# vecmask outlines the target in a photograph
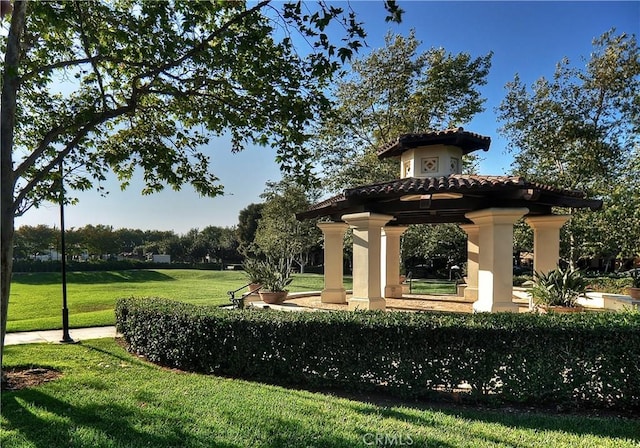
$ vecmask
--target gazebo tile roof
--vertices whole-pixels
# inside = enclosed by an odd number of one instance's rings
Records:
[[[413,133],[403,134],[399,136],[394,140],[381,147],[377,152],[378,158],[382,159],[384,158],[400,156],[406,150],[420,146],[441,144],[457,146],[463,150],[463,154],[467,154],[476,150],[480,149],[488,151],[491,141],[490,137],[467,131],[460,127],[450,129],[425,133]]]
[[[347,200],[346,199],[344,193],[341,193],[337,195],[329,198],[321,202],[315,204],[310,207],[309,210],[315,210],[320,209],[331,206],[339,202]]]
[[[460,175],[438,177],[401,179],[352,188],[316,204],[305,211],[297,214],[298,220],[325,216],[338,221],[343,214],[367,211],[394,214],[396,224],[448,222],[468,222],[465,213],[471,211],[489,207],[528,207],[531,215],[550,214],[552,206],[600,209],[603,201],[595,199],[586,199],[583,192],[563,189],[528,181],[521,177],[509,176]],[[461,194],[461,198],[438,198],[432,203],[429,198],[425,198],[428,202],[411,199],[407,201],[403,196],[418,195],[433,195],[437,193],[452,193]]]
[[[449,176],[420,178],[407,178],[348,189],[343,192],[346,199],[357,197],[368,197],[391,196],[410,194],[426,194],[442,192],[469,193],[476,191],[484,191],[510,189],[530,189],[541,190],[573,197],[583,198],[584,194],[579,191],[562,189],[527,181],[523,177],[511,176],[452,175]],[[336,203],[339,199],[335,197],[328,200]]]

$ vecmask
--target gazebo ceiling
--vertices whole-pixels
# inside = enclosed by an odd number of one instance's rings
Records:
[[[296,215],[299,220],[322,217],[328,217],[334,221],[340,221],[344,214],[363,212],[380,213],[394,216],[395,220],[391,224],[397,225],[427,223],[472,223],[464,215],[469,212],[488,208],[506,208],[525,207],[529,209],[528,216],[549,215],[552,207],[565,207],[598,209],[602,207],[602,200],[585,199],[584,193],[577,191],[561,189],[528,181],[520,177],[468,175],[455,174],[449,176],[418,178],[412,177],[347,189],[342,193],[317,204],[306,211]]]

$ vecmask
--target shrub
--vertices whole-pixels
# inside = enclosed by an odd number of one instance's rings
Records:
[[[514,275],[513,278],[513,286],[521,286],[525,283],[531,281],[532,281],[532,276],[528,275]]]
[[[544,306],[557,306],[574,307],[579,296],[585,293],[587,288],[588,282],[579,270],[563,269],[559,267],[554,270],[547,273],[535,272],[531,294],[536,304]]]
[[[597,278],[590,278],[588,288],[593,291],[598,292],[605,292],[615,294],[626,294],[626,288],[631,285],[630,277],[624,277],[620,278],[616,277],[599,277]]]
[[[381,390],[407,397],[421,397],[453,392],[464,382],[472,387],[466,399],[537,404],[561,404],[568,407],[589,407],[627,409],[640,409],[640,313],[593,313],[548,315],[505,313],[458,314],[436,313],[365,312],[299,313],[251,310],[233,310],[184,304],[162,299],[119,299],[116,310],[117,324],[132,352],[146,356],[151,361],[176,368],[287,385],[303,385],[307,387],[339,387],[346,390]]]

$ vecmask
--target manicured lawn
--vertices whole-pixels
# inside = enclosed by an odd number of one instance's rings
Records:
[[[86,341],[77,345],[28,345],[6,347],[5,366],[27,365],[48,366],[62,370],[61,379],[30,389],[3,393],[0,441],[2,447],[262,447],[356,447],[377,446],[371,441],[380,440],[403,440],[419,447],[632,447],[640,444],[640,426],[636,420],[555,415],[507,411],[437,408],[411,403],[386,402],[382,405],[368,403],[366,399],[343,399],[335,396],[205,375],[178,372],[160,368],[129,354],[111,339]]]
[[[454,294],[457,292],[457,288],[455,282],[451,282],[444,280],[424,280],[416,279],[412,281],[411,293],[416,294]]]
[[[117,298],[134,296],[138,297],[153,296],[200,304],[229,304],[227,291],[234,290],[248,283],[242,271],[161,270],[132,270],[130,271],[78,272],[69,272],[67,289],[71,328],[107,325],[115,324],[114,305]],[[61,328],[61,309],[62,305],[61,278],[60,273],[16,273],[12,280],[8,322],[8,331],[25,331]],[[323,276],[313,274],[298,274],[290,287],[291,291],[306,291],[321,290],[323,286]],[[351,287],[349,278],[345,278],[346,288]]]
[[[114,307],[116,299],[123,297],[161,297],[198,304],[229,304],[227,291],[238,289],[247,283],[244,273],[240,271],[170,270],[131,270],[127,271],[71,272],[67,275],[67,293],[71,328],[111,325],[115,324]],[[11,332],[40,330],[61,328],[61,310],[62,304],[61,277],[60,273],[15,273],[12,281],[7,330]],[[413,280],[412,292],[418,294],[449,294],[455,292],[455,283],[442,281]],[[323,276],[315,274],[296,274],[290,288],[291,292],[318,291],[323,288]],[[351,289],[351,277],[345,277],[345,288]]]

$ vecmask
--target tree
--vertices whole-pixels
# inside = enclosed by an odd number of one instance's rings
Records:
[[[337,82],[334,91],[337,105],[336,110],[323,121],[311,142],[324,173],[329,173],[323,181],[330,191],[394,179],[398,177],[399,169],[394,161],[378,161],[376,150],[402,133],[427,132],[462,125],[470,121],[472,117],[483,110],[484,99],[478,90],[486,81],[490,66],[492,53],[473,59],[467,52],[453,55],[440,48],[434,48],[418,53],[419,42],[413,31],[406,37],[389,33],[385,38],[385,47],[374,50],[367,56],[352,63],[352,70]]]
[[[574,228],[582,229],[580,251],[580,255],[601,258],[605,261],[605,271],[613,270],[616,259],[628,260],[640,256],[640,176],[640,147],[636,147],[629,156],[615,182],[610,183],[606,191],[605,205],[602,211],[595,213],[581,213],[575,216]]]
[[[237,239],[239,243],[239,251],[244,254],[251,252],[255,238],[259,222],[262,216],[262,212],[264,205],[261,203],[257,204],[253,203],[250,204],[239,212],[237,230]]]
[[[402,240],[402,257],[404,261],[409,259],[420,260],[426,259],[431,260],[446,260],[446,263],[449,267],[455,264],[461,264],[465,262],[467,258],[466,245],[466,235],[457,225],[447,224],[440,225],[411,225],[403,235]]]
[[[15,254],[16,258],[29,258],[39,254],[48,254],[53,247],[59,252],[59,232],[54,228],[49,227],[45,225],[38,225],[36,226],[23,226],[16,230],[15,247]]]
[[[114,235],[119,243],[119,252],[126,254],[134,254],[136,250],[136,247],[139,247],[143,245],[145,241],[145,231],[138,229],[121,228],[114,231]]]
[[[113,255],[121,252],[121,246],[117,238],[112,226],[99,224],[97,225],[87,225],[76,230],[77,233],[84,246],[84,248],[90,256],[95,256],[99,258],[106,255]]]
[[[90,1],[46,2],[14,1],[8,34],[0,37],[3,54],[0,123],[0,159],[1,331],[3,348],[13,255],[14,217],[46,200],[58,201],[63,174],[66,189],[90,189],[113,171],[125,187],[137,169],[145,180],[144,194],[190,184],[198,193],[211,196],[222,193],[222,186],[210,171],[208,157],[198,149],[213,134],[229,133],[233,138],[232,150],[238,151],[248,142],[277,148],[276,159],[285,171],[295,171],[305,178],[312,170],[303,144],[307,137],[306,128],[331,106],[323,91],[328,80],[362,43],[365,32],[353,13],[319,1],[315,7],[299,3],[227,2],[117,0],[112,2]],[[327,37],[326,28],[336,21],[344,26],[345,36],[340,47]],[[402,11],[390,0],[385,1],[391,20],[399,20]],[[296,31],[310,47],[300,52],[293,44]]]
[[[573,217],[566,227],[569,247],[568,257],[573,268],[578,257],[607,253],[614,247],[639,248],[636,230],[621,233],[617,244],[604,241],[626,216],[634,216],[633,204],[638,204],[637,182],[620,182],[636,156],[633,151],[640,143],[640,58],[636,38],[625,34],[616,35],[613,29],[593,41],[594,50],[582,68],[572,66],[566,58],[558,64],[552,79],[540,78],[528,90],[517,75],[507,86],[507,94],[498,109],[500,120],[504,122],[500,132],[510,140],[509,148],[514,155],[513,172],[530,180],[570,189],[584,190],[589,196],[600,196],[605,202],[603,213],[580,210],[567,210]]]
[[[312,249],[318,248],[321,240],[321,230],[316,226],[317,220],[297,221],[295,214],[308,209],[317,198],[312,190],[295,183],[292,179],[285,179],[278,183],[269,183],[266,190],[261,196],[265,201],[255,238],[256,247],[268,257],[285,259],[297,263],[302,273],[309,260]]]

